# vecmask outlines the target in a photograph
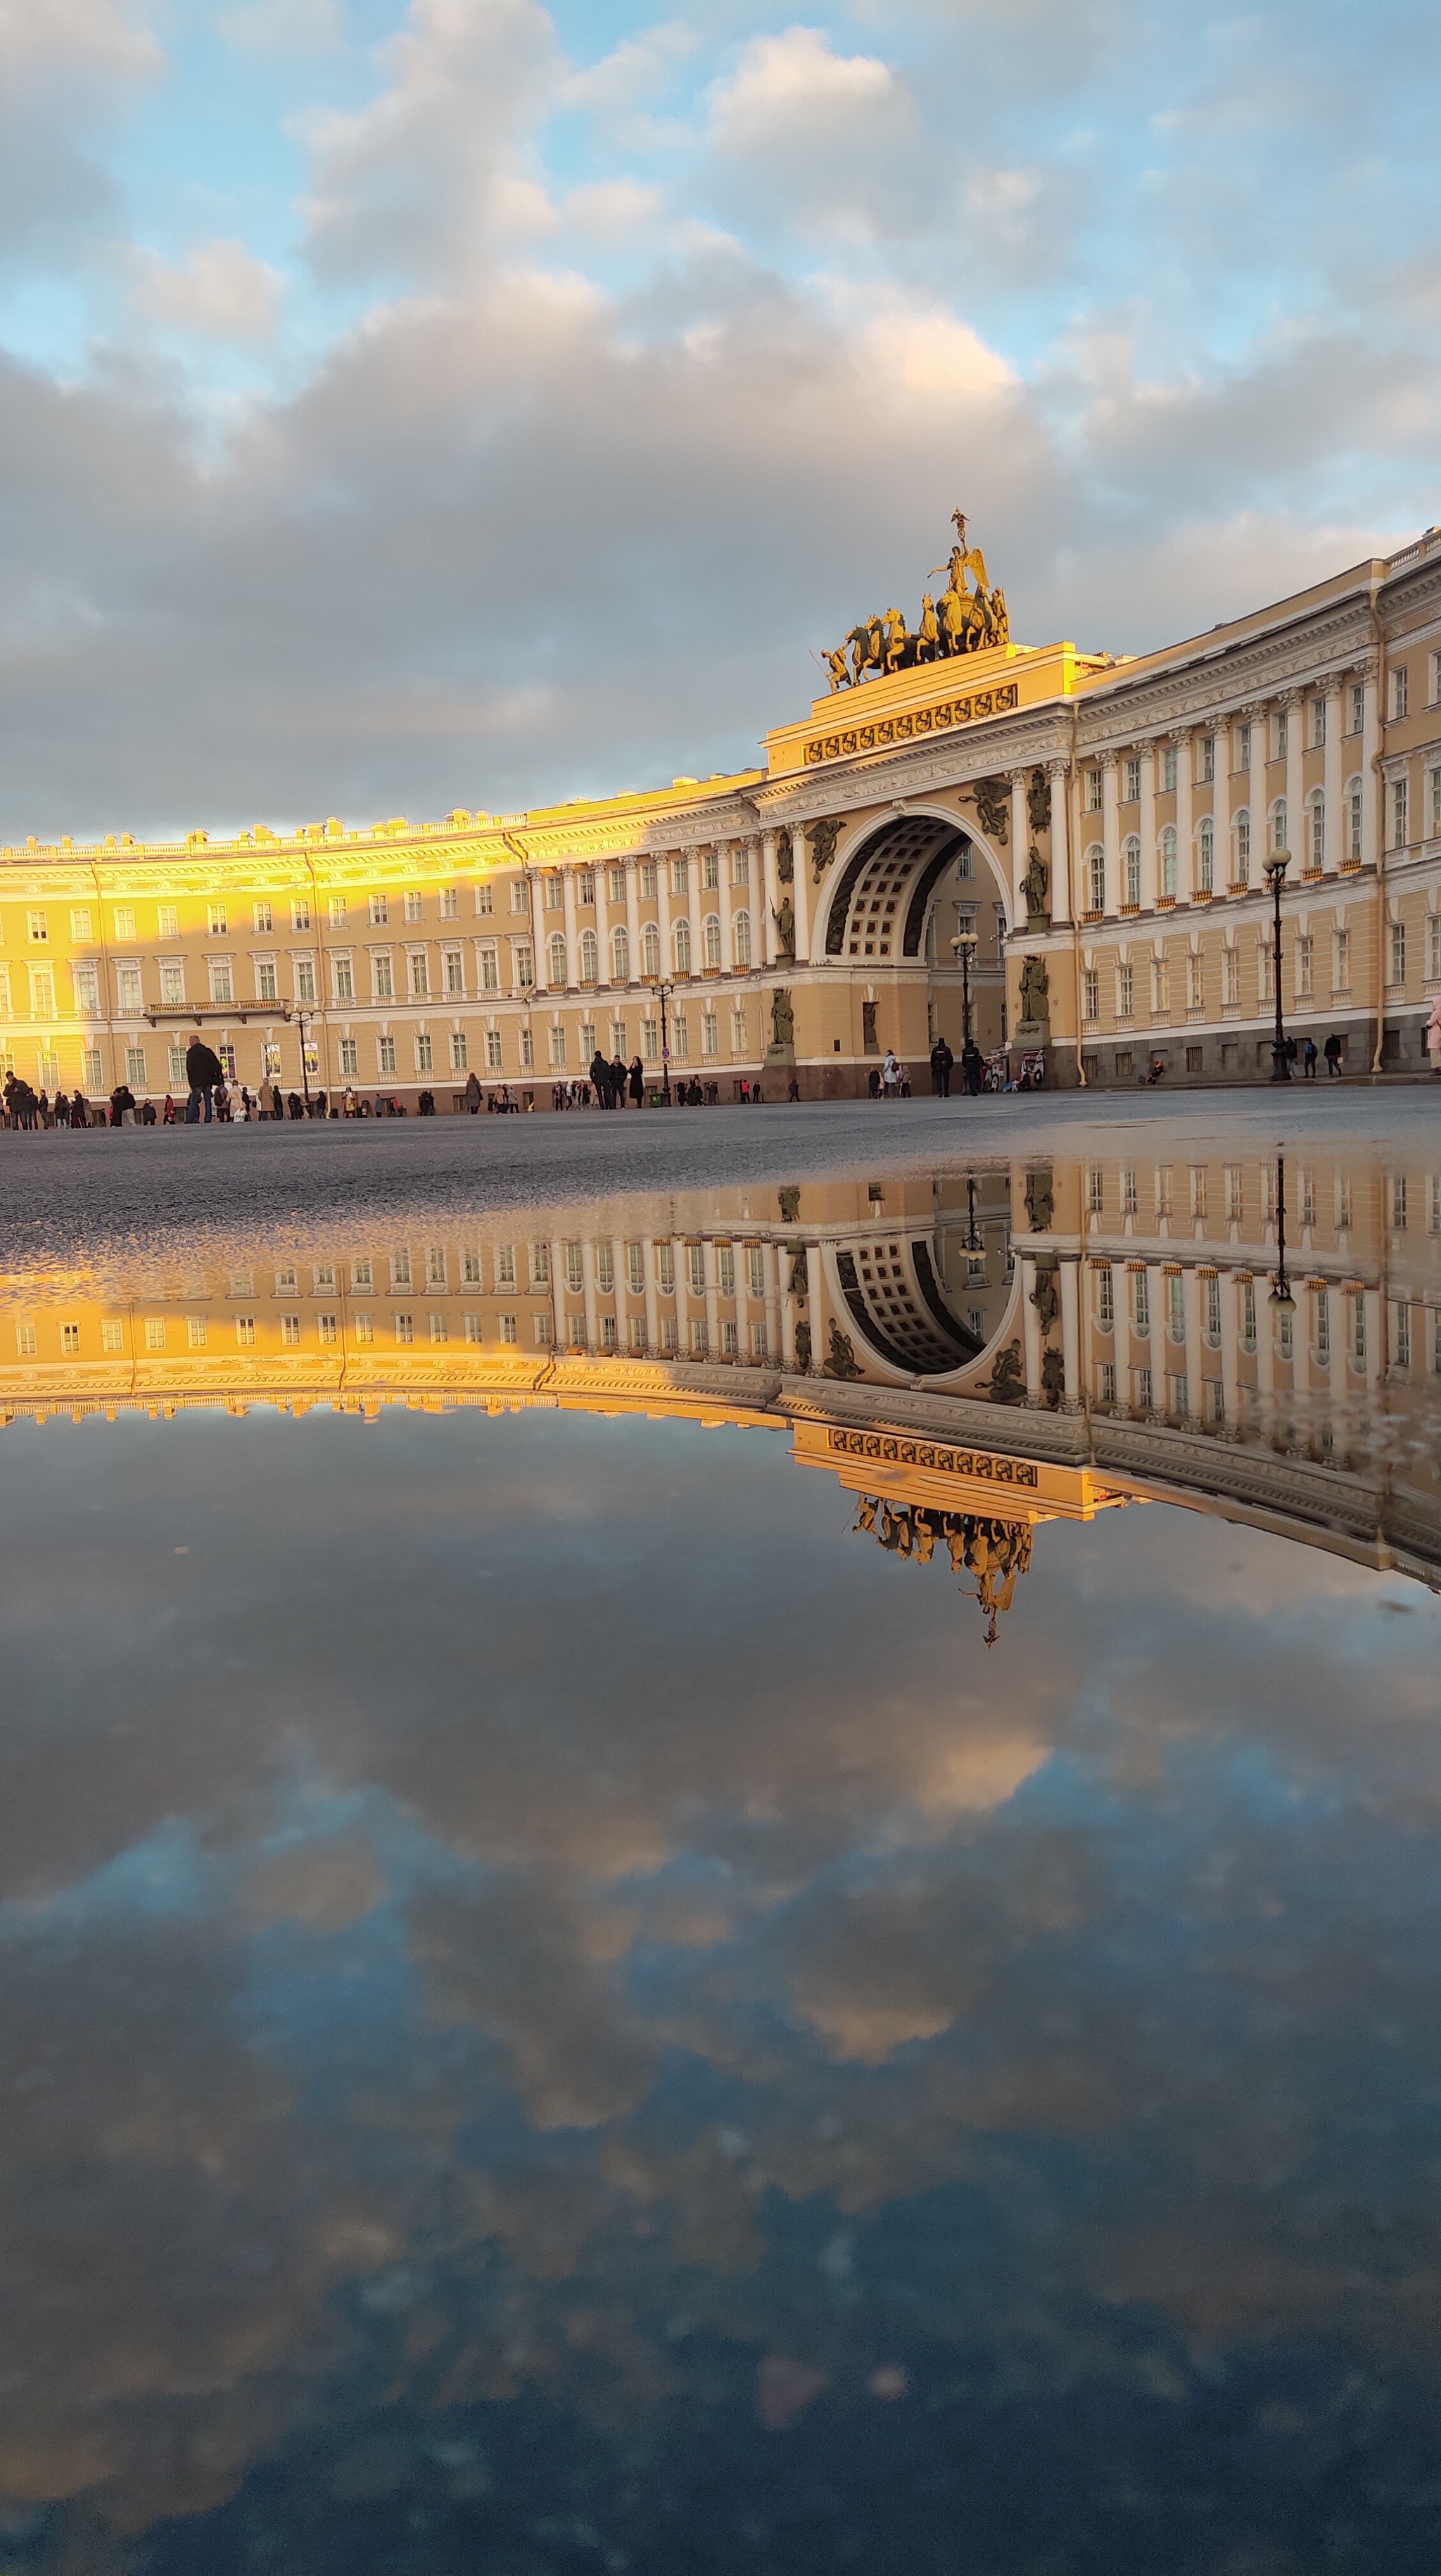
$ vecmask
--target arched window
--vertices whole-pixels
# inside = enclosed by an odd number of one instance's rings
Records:
[[[598,979],[598,945],[594,931],[588,928],[582,932],[580,942],[580,958],[581,978],[582,984],[595,984]]]
[[[1251,848],[1251,822],[1248,808],[1240,808],[1233,818],[1234,849],[1233,882],[1243,888],[1249,883]]]
[[[676,923],[674,930],[675,970],[678,974],[687,975],[691,972],[691,938],[689,921],[683,918]]]
[[[555,934],[549,942],[549,979],[552,986],[563,987],[567,980],[567,968],[566,947],[563,935]]]
[[[645,978],[658,979],[660,972],[660,945],[658,927],[653,923],[647,923],[642,934],[642,973]]]
[[[722,963],[721,940],[721,925],[718,915],[713,914],[706,917],[703,928],[704,950],[704,961],[707,968],[719,969]]]
[[[1272,809],[1270,846],[1273,853],[1288,850],[1288,820],[1286,800],[1282,798],[1277,800]]]
[[[1313,870],[1321,870],[1324,866],[1326,842],[1325,792],[1318,788],[1312,792],[1309,802],[1306,866]]]
[[[1172,826],[1167,826],[1160,835],[1160,871],[1161,877],[1160,894],[1174,900],[1178,892],[1178,847],[1176,829]]]
[[[629,942],[627,929],[622,926],[615,929],[612,936],[613,980],[618,984],[628,983],[630,972]]]
[[[1088,908],[1092,913],[1101,914],[1105,908],[1105,870],[1104,849],[1102,843],[1093,843],[1087,851],[1087,868],[1089,903]]]
[[[1198,870],[1197,880],[1199,891],[1210,895],[1214,890],[1214,859],[1215,843],[1214,824],[1210,818],[1204,818],[1199,828],[1197,852]]]
[[[1138,836],[1129,836],[1123,846],[1123,864],[1125,891],[1124,899],[1127,905],[1139,908],[1141,901],[1141,843]]]

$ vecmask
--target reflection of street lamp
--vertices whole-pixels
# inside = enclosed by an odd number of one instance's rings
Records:
[[[1276,1168],[1277,1182],[1277,1269],[1269,1300],[1278,1313],[1288,1315],[1294,1313],[1295,1303],[1286,1269],[1285,1209],[1285,1158],[1278,1152]]]
[[[1275,992],[1275,1029],[1273,1041],[1273,1081],[1290,1081],[1291,1073],[1283,1022],[1282,971],[1281,893],[1289,861],[1289,852],[1277,851],[1265,862],[1265,873],[1272,890],[1274,907],[1273,952],[1273,968]]]
[[[983,1248],[977,1233],[976,1216],[975,1178],[973,1174],[967,1174],[967,1192],[968,1222],[966,1244],[968,1252],[974,1254],[979,1252]]]
[[[960,963],[963,977],[963,1020],[964,1042],[968,1047],[972,1038],[970,987],[970,971],[978,946],[974,914],[964,910],[957,904],[958,935],[952,940],[952,948]]]
[[[647,979],[660,1000],[661,1014],[661,1048],[663,1075],[661,1096],[664,1106],[673,1105],[670,1081],[670,1058],[667,1003],[674,990],[673,984],[662,979]]]

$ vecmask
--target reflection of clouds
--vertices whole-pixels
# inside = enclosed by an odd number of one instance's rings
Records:
[[[0,2492],[34,2500],[96,2487],[123,2522],[206,2507],[320,2408],[338,2370],[382,2350],[387,2384],[444,2409],[540,2390],[609,2428],[705,2394],[701,2346],[735,2349],[746,2420],[804,2422],[878,2373],[919,2366],[875,2311],[869,2240],[884,2240],[913,2338],[1032,2337],[1038,2386],[1127,2376],[1107,2318],[1147,2308],[1191,2347],[1349,2335],[1376,2369],[1421,2353],[1429,2190],[1405,2107],[1432,2038],[1426,1919],[1437,1611],[1380,1621],[1374,1577],[1297,1591],[1270,1625],[1227,1593],[1236,1532],[1164,1511],[1046,1532],[1003,1651],[985,1661],[950,1580],[848,1544],[846,1498],[743,1435],[538,1419],[393,1425],[367,1436],[363,1478],[345,1425],[191,1425],[34,1448],[35,1477],[0,1500],[9,1696],[0,1856],[10,1897],[0,2029],[8,2108],[0,2139],[0,2373],[19,2394],[0,2424]],[[336,2494],[408,2475],[391,2442],[345,2453]],[[1292,1552],[1247,1534],[1246,1558],[1288,1585]],[[829,2388],[789,2414],[780,2369]],[[958,2192],[970,2210],[967,2260],[949,2253]]]

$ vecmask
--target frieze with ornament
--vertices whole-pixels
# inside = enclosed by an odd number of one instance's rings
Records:
[[[1012,1485],[1030,1490],[1039,1488],[1038,1468],[1027,1461],[989,1453],[958,1450],[923,1441],[884,1434],[831,1428],[827,1439],[831,1450],[846,1455],[914,1466],[971,1479]]]
[[[836,735],[812,737],[804,746],[807,765],[848,757],[1009,712],[1019,706],[1018,684],[1008,683],[966,697],[861,724]]]

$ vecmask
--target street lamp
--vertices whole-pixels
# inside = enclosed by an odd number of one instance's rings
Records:
[[[1296,1307],[1287,1272],[1285,1228],[1285,1157],[1278,1152],[1276,1167],[1277,1181],[1277,1269],[1269,1300],[1272,1307],[1282,1314],[1292,1314]]]
[[[652,980],[652,988],[660,1000],[661,1014],[662,1063],[663,1073],[661,1097],[664,1105],[673,1106],[670,1078],[670,1057],[667,1004],[674,991],[673,983],[658,978]]]
[[[311,1113],[311,1096],[309,1091],[306,1043],[306,1026],[308,1021],[313,1021],[315,1013],[300,1006],[285,1006],[282,1012],[282,1019],[298,1024],[300,1037],[302,1068],[302,1082],[307,1118]]]
[[[993,905],[996,916],[997,960],[1002,970],[1001,1019],[1000,1038],[1003,1048],[1008,1044],[1007,1019],[1008,1015],[1004,984],[1006,922],[1006,904],[998,899]]]
[[[958,933],[951,943],[954,953],[960,962],[963,978],[963,1019],[964,1045],[969,1046],[972,1038],[970,987],[970,971],[978,946],[978,936],[973,913],[966,913],[957,905]]]
[[[1281,893],[1289,862],[1289,852],[1277,851],[1265,862],[1265,873],[1272,892],[1274,909],[1273,945],[1273,970],[1275,994],[1275,1029],[1273,1041],[1273,1081],[1282,1082],[1291,1080],[1290,1064],[1283,1022],[1281,909]]]

